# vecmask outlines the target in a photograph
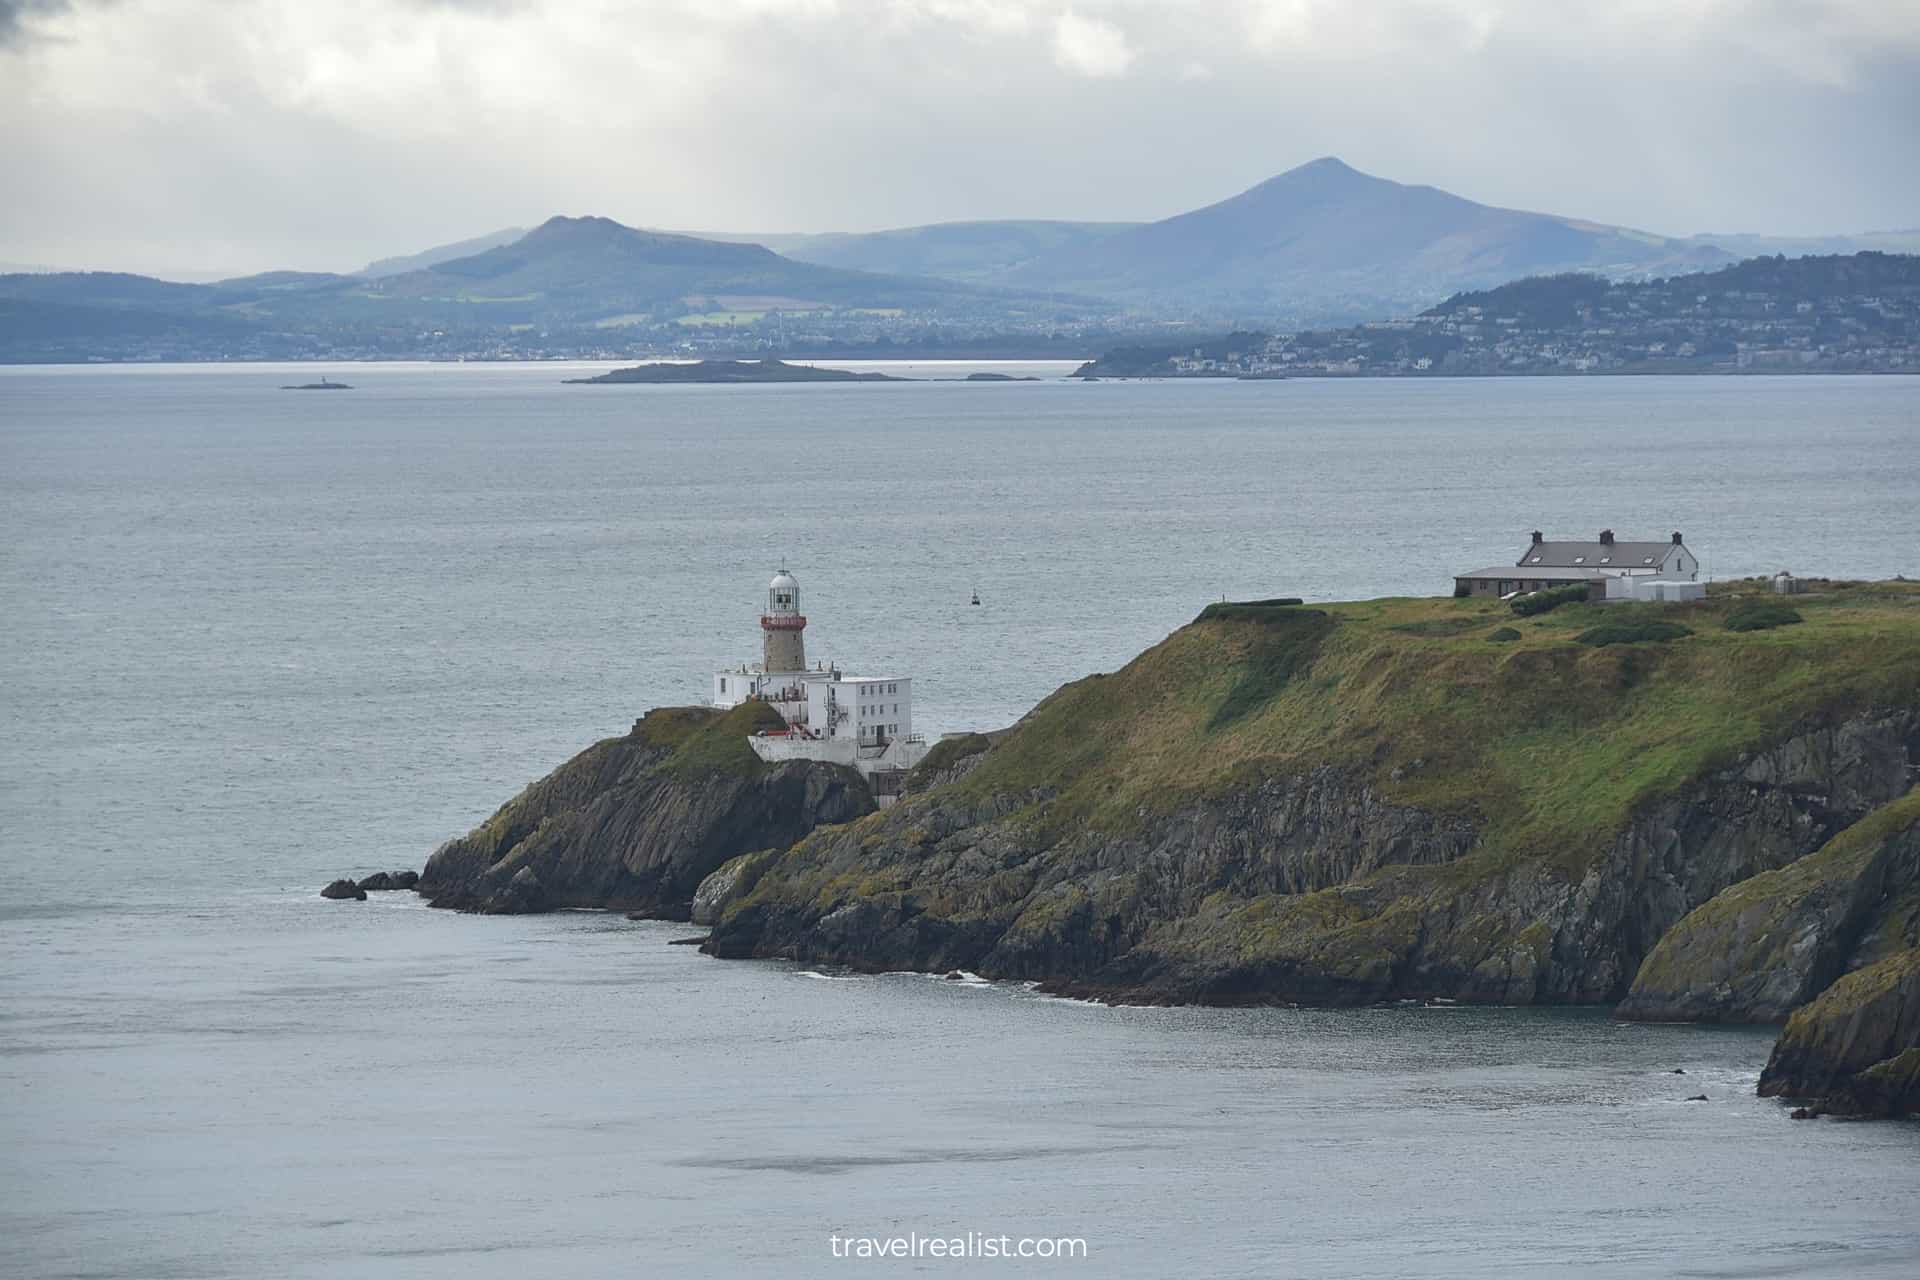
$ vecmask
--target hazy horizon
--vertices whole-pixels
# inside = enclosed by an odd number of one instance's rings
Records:
[[[1433,185],[1475,201],[1670,234],[1842,235],[1920,226],[1920,0],[1627,5],[1580,13],[1499,0],[1400,1],[1362,9],[1314,0],[1153,5],[1132,0],[910,0],[874,5],[818,0],[683,0],[647,5],[551,0],[355,0],[322,8],[278,0],[0,0],[0,154],[15,194],[0,214],[0,261],[53,267],[230,274],[278,268],[340,270],[564,213],[595,213],[632,225],[747,235],[847,231],[998,219],[1149,221],[1211,203],[1322,155],[1396,182]]]

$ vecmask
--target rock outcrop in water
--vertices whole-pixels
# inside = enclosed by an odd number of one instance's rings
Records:
[[[1790,1017],[1762,1075],[1758,1091],[1763,1095],[1815,1099],[1821,1112],[1884,1116],[1920,1113],[1920,948],[1909,948],[1845,976]]]
[[[846,822],[874,810],[874,800],[856,771],[812,762],[764,763],[748,748],[747,736],[779,719],[765,704],[749,704],[726,713],[703,708],[670,708],[649,712],[628,735],[599,742],[522,792],[469,835],[446,843],[431,856],[417,886],[433,905],[502,915],[572,907],[600,907],[686,920],[700,881],[729,859],[748,850],[788,846],[820,824]]]
[[[1920,788],[1843,830],[1816,852],[1783,867],[1734,884],[1682,919],[1665,934],[1641,967],[1620,1013],[1639,1019],[1756,1022],[1782,1021],[1844,974],[1873,965],[1893,952],[1920,944]]]

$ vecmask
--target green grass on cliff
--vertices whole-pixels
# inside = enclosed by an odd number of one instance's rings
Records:
[[[764,729],[784,729],[785,721],[774,707],[764,702],[747,702],[718,714],[704,707],[662,708],[648,713],[636,727],[636,735],[653,745],[673,747],[673,754],[661,766],[661,770],[687,779],[723,774],[753,776],[765,767],[746,739]]]
[[[914,768],[913,775],[922,779],[955,767],[960,761],[990,749],[991,741],[985,734],[968,733],[939,740]]]
[[[1333,765],[1365,771],[1384,800],[1474,816],[1486,834],[1482,859],[1550,855],[1577,866],[1605,845],[1638,806],[1723,766],[1812,716],[1843,713],[1872,703],[1920,701],[1920,587],[1887,582],[1795,597],[1803,624],[1751,633],[1724,630],[1725,616],[1757,598],[1758,586],[1735,583],[1698,604],[1570,604],[1519,625],[1519,639],[1489,644],[1514,618],[1498,600],[1445,598],[1388,599],[1303,609],[1261,608],[1204,616],[1114,673],[1077,680],[1046,699],[958,788],[979,794],[1052,788],[1058,799],[1030,810],[1030,820],[1052,831],[1083,823],[1113,832],[1256,777]],[[1597,625],[1687,625],[1696,633],[1657,645],[1581,646],[1574,638]]]

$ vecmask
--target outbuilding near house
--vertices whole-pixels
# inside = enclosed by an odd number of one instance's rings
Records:
[[[1609,528],[1591,542],[1546,540],[1541,531],[1533,531],[1530,543],[1514,564],[1492,567],[1454,576],[1454,595],[1503,597],[1514,593],[1587,583],[1594,599],[1634,597],[1634,579],[1646,578],[1672,582],[1696,582],[1700,564],[1677,531],[1669,541],[1619,541]]]

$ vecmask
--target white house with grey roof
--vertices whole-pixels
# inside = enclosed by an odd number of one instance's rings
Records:
[[[1637,583],[1644,586],[1646,581],[1693,582],[1698,578],[1699,560],[1684,543],[1680,532],[1672,533],[1670,541],[1620,541],[1610,529],[1601,531],[1595,541],[1549,541],[1537,530],[1533,532],[1531,542],[1514,564],[1491,567],[1455,576],[1455,596],[1506,596],[1514,593],[1586,583],[1595,598],[1633,598]]]

